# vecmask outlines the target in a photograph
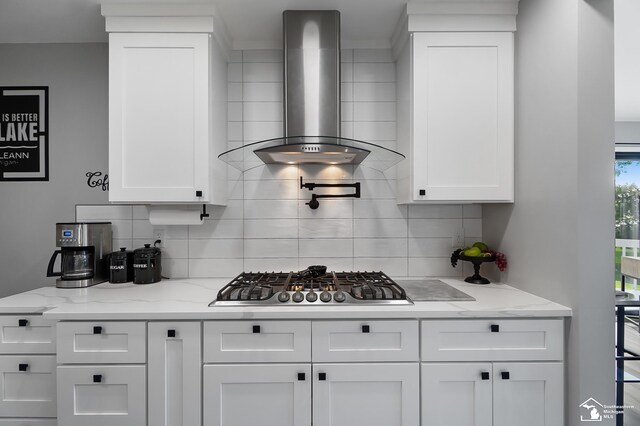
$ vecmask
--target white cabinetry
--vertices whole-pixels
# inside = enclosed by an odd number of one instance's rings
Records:
[[[426,320],[422,322],[422,359],[421,374],[422,426],[472,425],[477,426],[504,426],[516,424],[530,426],[553,426],[562,424],[564,399],[563,380],[563,323],[562,319],[544,320],[509,319],[505,320]],[[463,361],[454,364],[440,361]]]
[[[398,149],[409,156],[407,167],[398,168],[398,203],[434,202],[513,202],[514,192],[514,47],[515,14],[518,8],[505,3],[447,5],[442,2],[437,12],[447,16],[437,16],[435,5],[423,5],[425,13],[411,13],[415,8],[409,7],[409,35],[402,48],[397,48],[397,99]],[[479,9],[464,14],[464,7],[475,7]],[[495,22],[485,19],[495,13]],[[449,14],[441,13],[450,6]],[[512,19],[513,25],[504,25]]]
[[[0,425],[23,426],[48,426],[56,424],[56,360],[55,356],[56,340],[54,323],[42,319],[41,315],[2,315],[0,319]]]
[[[110,182],[109,201],[114,202],[139,203],[197,203],[226,204],[226,165],[216,157],[226,149],[226,60],[216,39],[212,34],[212,25],[188,25],[189,20],[202,24],[207,18],[196,11],[190,17],[188,10],[174,10],[179,16],[161,16],[170,12],[168,8],[159,11],[145,10],[144,5],[133,9],[127,5],[108,5],[103,8],[109,33],[109,176]],[[146,16],[140,16],[141,10]]]
[[[148,362],[148,424],[156,426],[201,426],[201,322],[150,322],[148,326],[148,350],[150,355]]]
[[[300,426],[311,425],[311,364],[245,364],[241,365],[205,365],[204,370],[204,426],[240,426],[253,425],[276,426]]]

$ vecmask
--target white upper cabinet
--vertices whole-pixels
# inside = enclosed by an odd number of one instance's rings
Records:
[[[514,187],[514,44],[515,14],[509,15],[508,4],[502,4],[500,10],[492,11],[496,3],[484,5],[475,4],[475,12],[485,16],[485,21],[466,20],[463,10],[459,7],[446,13],[427,4],[417,10],[408,8],[409,18],[408,23],[409,35],[402,47],[397,49],[398,147],[408,158],[408,165],[398,170],[398,203],[433,202],[513,202]],[[492,13],[513,18],[513,27],[503,19],[491,19]]]
[[[103,7],[109,33],[109,173],[110,185],[109,198],[111,202],[138,203],[197,203],[226,204],[226,165],[216,157],[226,149],[226,59],[213,32],[198,26],[175,27],[176,22],[181,23],[190,18],[166,16],[162,19],[139,16],[149,14],[136,9],[115,10]],[[134,14],[124,21],[122,15]]]

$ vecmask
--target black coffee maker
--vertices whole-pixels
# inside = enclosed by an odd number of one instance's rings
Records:
[[[110,259],[110,274],[109,283],[126,283],[132,281],[134,277],[134,270],[133,265],[134,261],[133,256],[133,252],[125,250],[127,248],[120,248],[120,252],[112,252]]]
[[[161,251],[158,247],[153,247],[149,244],[145,244],[143,248],[134,249],[133,260],[134,275],[133,280],[134,284],[146,284],[159,282],[161,279],[161,273],[162,269],[161,262]]]

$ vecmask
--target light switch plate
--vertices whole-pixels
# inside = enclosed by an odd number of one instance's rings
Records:
[[[465,242],[464,233],[464,228],[458,228],[458,229],[454,231],[454,233],[452,237],[452,247],[455,248],[460,248],[464,247]]]

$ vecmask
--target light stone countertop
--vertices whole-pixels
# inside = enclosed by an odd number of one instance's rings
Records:
[[[146,285],[122,284],[103,284],[83,289],[58,289],[54,287],[45,287],[0,299],[0,314],[14,314],[42,313],[45,318],[57,320],[135,320],[196,319],[311,319],[388,318],[470,318],[557,317],[571,316],[571,309],[504,284],[474,285],[461,280],[444,278],[442,281],[474,297],[477,301],[433,302],[416,302],[411,306],[291,306],[211,307],[207,306],[229,280],[223,279],[194,279],[164,280],[159,283]]]

